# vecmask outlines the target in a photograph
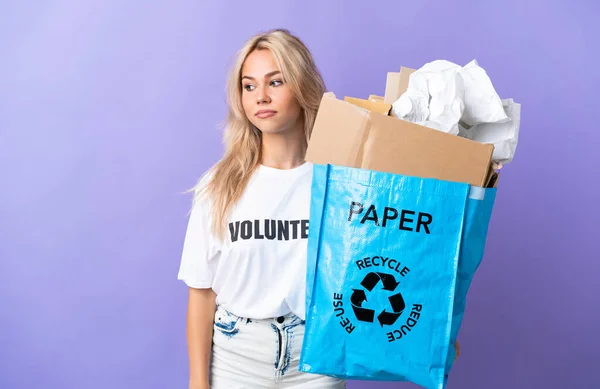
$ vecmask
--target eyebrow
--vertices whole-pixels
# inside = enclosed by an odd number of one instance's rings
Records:
[[[278,70],[270,72],[266,74],[265,73],[265,78],[268,78],[280,73],[282,73]],[[242,79],[246,79],[255,80],[255,78],[247,75],[246,75],[242,77]]]

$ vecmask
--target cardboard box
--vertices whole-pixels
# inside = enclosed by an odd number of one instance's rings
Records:
[[[380,113],[384,115],[389,115],[391,111],[392,106],[383,102],[379,102],[349,97],[345,97],[344,100],[355,105],[366,109],[370,111]]]
[[[411,74],[417,70],[405,67],[401,67],[400,72],[389,72],[387,75],[384,102],[389,104],[393,104],[408,88],[409,79]]]
[[[388,99],[397,98],[407,89],[409,75],[415,70],[402,68],[400,73],[389,73],[384,102],[359,99],[350,97],[340,100],[330,93],[323,95],[306,154],[306,160],[319,164],[332,164],[378,171],[458,182],[464,182],[477,186],[496,186],[498,175],[492,167],[493,145],[476,142],[455,135],[451,135],[390,116],[392,106]]]
[[[376,102],[384,102],[384,96],[380,96],[371,94],[368,99],[368,100]]]

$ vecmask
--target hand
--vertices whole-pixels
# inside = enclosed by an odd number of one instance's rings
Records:
[[[454,347],[455,349],[455,360],[459,357],[460,353],[460,345],[458,341],[455,341]]]

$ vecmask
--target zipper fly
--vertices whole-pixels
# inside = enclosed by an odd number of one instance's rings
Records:
[[[282,331],[278,326],[277,330],[278,336],[278,345],[279,351],[278,349],[279,360],[277,366],[277,370],[281,370],[284,367],[283,364],[285,360],[285,352],[283,342],[283,336]]]

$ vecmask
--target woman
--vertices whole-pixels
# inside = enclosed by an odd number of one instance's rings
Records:
[[[298,366],[304,328],[306,245],[308,226],[312,164],[303,160],[307,144],[325,86],[309,51],[299,39],[285,30],[274,30],[251,38],[240,51],[229,80],[228,91],[229,108],[225,136],[226,151],[222,159],[199,181],[186,235],[178,278],[189,286],[187,329],[191,389],[282,388],[345,388],[345,381],[336,378],[298,372]]]

